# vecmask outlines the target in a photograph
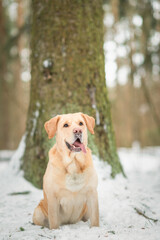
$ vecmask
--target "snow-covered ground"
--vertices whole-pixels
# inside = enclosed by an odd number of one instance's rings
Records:
[[[119,175],[114,179],[109,178],[110,168],[106,163],[100,161],[93,155],[94,162],[99,178],[99,185],[98,189],[99,195],[100,221],[100,227],[89,228],[89,223],[80,222],[76,224],[62,226],[57,230],[51,230],[37,226],[32,224],[32,214],[34,209],[42,197],[42,191],[35,188],[30,183],[23,179],[23,173],[18,171],[18,157],[23,154],[23,149],[24,145],[22,141],[18,151],[13,156],[10,162],[6,161],[0,161],[0,240],[6,240],[11,239],[18,240],[55,239],[70,240],[74,239],[89,240],[101,239],[118,240],[160,240],[160,148],[147,148],[143,150],[139,149],[119,149],[119,155],[128,179],[126,179]],[[29,194],[22,194],[14,195],[14,193],[26,191]],[[152,219],[147,219],[147,217]]]

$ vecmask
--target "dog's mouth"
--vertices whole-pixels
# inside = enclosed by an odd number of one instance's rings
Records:
[[[75,152],[81,152],[81,151],[85,153],[86,153],[86,149],[84,145],[78,137],[73,144],[70,144],[66,141],[65,140],[66,145],[70,151]]]

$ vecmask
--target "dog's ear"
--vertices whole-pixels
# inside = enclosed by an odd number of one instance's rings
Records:
[[[89,116],[86,114],[81,113],[81,114],[84,119],[88,129],[93,135],[94,133],[95,119],[93,117]]]
[[[60,117],[58,114],[57,116],[49,120],[50,121],[45,122],[44,126],[46,131],[48,135],[49,140],[50,139],[53,138],[57,130],[57,125],[60,118]]]

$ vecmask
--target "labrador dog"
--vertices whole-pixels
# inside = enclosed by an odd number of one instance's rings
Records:
[[[93,165],[91,151],[87,146],[87,128],[94,135],[94,130],[95,122],[94,118],[82,113],[76,113],[72,114],[59,115],[51,119],[45,123],[45,129],[48,134],[49,139],[53,138],[56,133],[56,144],[49,150],[49,161],[43,180],[43,187],[44,199],[40,201],[39,205],[35,208],[33,216],[33,223],[37,225],[45,226],[51,229],[56,229],[61,225],[75,223],[81,220],[86,222],[89,218],[91,226],[99,226],[99,210],[98,206],[97,183],[98,185],[97,175]]]

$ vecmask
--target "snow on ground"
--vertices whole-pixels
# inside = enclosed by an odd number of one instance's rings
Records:
[[[6,240],[10,239],[15,240],[33,240],[58,239],[67,240],[76,239],[87,240],[106,239],[113,240],[160,240],[160,148],[148,148],[143,150],[139,149],[119,149],[119,155],[128,179],[126,179],[119,175],[114,180],[109,177],[110,167],[105,163],[98,160],[97,157],[93,156],[94,162],[99,178],[99,185],[98,189],[99,197],[100,221],[100,227],[89,228],[89,223],[80,222],[76,224],[62,226],[57,230],[51,230],[38,226],[32,225],[32,216],[34,209],[42,197],[42,191],[35,188],[30,183],[23,179],[23,173],[18,171],[17,165],[19,167],[18,158],[23,154],[24,144],[24,138],[20,145],[19,150],[15,153],[10,162],[0,160],[0,240]],[[135,208],[150,218],[158,219],[157,223],[148,219],[136,212]],[[23,195],[11,195],[16,192],[23,192],[25,191],[30,193]]]

